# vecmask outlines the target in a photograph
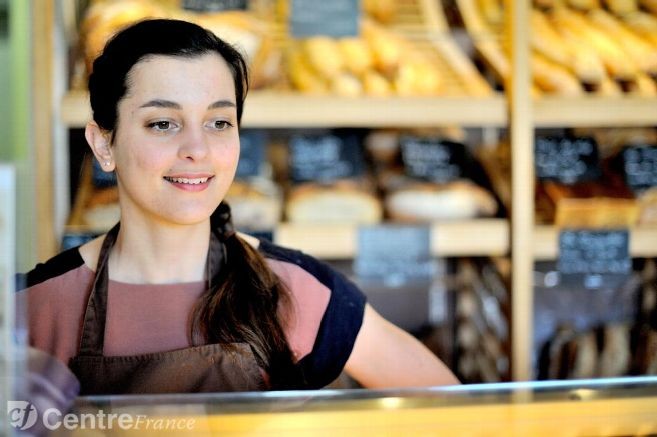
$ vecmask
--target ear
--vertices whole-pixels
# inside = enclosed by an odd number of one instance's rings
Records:
[[[91,149],[103,170],[107,172],[112,172],[115,168],[115,163],[112,157],[111,142],[111,132],[103,129],[98,126],[96,122],[91,121],[87,123],[85,130],[85,137]]]

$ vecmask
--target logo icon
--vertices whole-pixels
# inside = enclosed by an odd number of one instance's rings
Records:
[[[37,422],[37,409],[32,403],[25,401],[7,401],[7,413],[9,424],[14,428],[20,430],[26,430],[31,428]]]

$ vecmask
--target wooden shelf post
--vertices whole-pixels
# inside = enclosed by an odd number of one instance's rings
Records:
[[[511,366],[512,378],[517,381],[532,380],[533,298],[533,286],[532,282],[533,260],[534,195],[533,122],[530,86],[531,82],[529,35],[531,31],[529,25],[530,0],[505,0],[505,7],[510,33],[512,70],[506,88],[509,94],[509,122],[512,156],[511,252],[512,262],[512,333],[511,337],[512,345]]]

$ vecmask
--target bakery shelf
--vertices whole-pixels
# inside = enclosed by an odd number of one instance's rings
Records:
[[[657,97],[628,94],[614,95],[585,94],[581,96],[560,96],[543,93],[535,87],[531,90],[534,96],[532,109],[534,126],[539,128],[566,127],[574,126],[583,127],[627,127],[657,125]],[[458,7],[466,28],[477,50],[499,81],[503,82],[505,77],[511,74],[511,62],[504,50],[504,30],[502,26],[493,26],[486,22],[479,11],[476,0],[457,0]]]
[[[247,98],[243,121],[243,127],[372,127],[426,127],[457,124],[463,126],[504,126],[506,122],[505,100],[500,96],[482,97],[473,102],[473,97],[453,97],[435,98],[409,97],[377,98],[373,97],[345,98],[330,96],[309,96],[292,93],[281,93],[265,91],[254,91]],[[61,119],[68,127],[75,128],[84,127],[91,115],[86,91],[70,91],[63,99],[61,105]]]
[[[503,219],[478,219],[473,220],[450,222],[438,222],[431,224],[431,253],[435,256],[487,256],[506,255],[508,251],[509,229],[507,221]],[[333,259],[353,258],[357,253],[357,245],[358,225],[302,225],[281,223],[274,233],[274,242],[281,245],[295,247],[309,254],[320,258]]]
[[[657,125],[657,98],[635,97],[606,97],[598,96],[573,98],[561,97],[546,97],[537,98],[534,105],[534,118],[536,127],[566,127],[570,126],[587,127],[629,127]]]
[[[247,99],[243,122],[244,127],[373,127],[432,127],[444,125],[458,125],[466,127],[495,126],[501,127],[507,125],[506,102],[502,95],[494,92],[469,59],[452,38],[440,5],[433,0],[400,0],[396,6],[398,14],[388,29],[406,39],[431,62],[440,73],[444,83],[444,90],[439,96],[423,97],[362,97],[348,98],[330,95],[316,96],[285,90],[285,84],[275,85],[276,90],[252,90]],[[65,94],[60,104],[61,121],[69,128],[82,128],[91,117],[87,92],[80,90],[72,90]],[[284,23],[273,20],[271,32],[276,45],[283,50],[289,45],[290,40]]]
[[[447,257],[470,256],[502,256],[508,253],[509,231],[508,221],[501,219],[475,219],[466,221],[448,222],[439,222],[431,224],[431,252],[433,256]],[[323,259],[353,259],[357,254],[358,225],[344,224],[301,224],[281,223],[273,232],[273,242],[279,245],[295,248],[315,257]],[[70,235],[83,234],[88,235],[105,233],[107,229],[96,228],[80,224],[69,224],[66,228],[66,234]]]
[[[649,257],[653,257],[657,256],[657,245],[654,244],[657,240],[657,225],[649,225],[643,226],[639,225],[629,229],[630,233],[629,242],[629,248],[630,256],[636,258]],[[538,261],[549,260],[555,260],[558,256],[558,246],[559,228],[548,225],[540,225],[535,227],[534,234],[534,259]]]

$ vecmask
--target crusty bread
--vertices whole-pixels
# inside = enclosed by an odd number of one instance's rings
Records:
[[[482,216],[493,216],[497,211],[497,205],[491,194],[474,183],[465,180],[461,180],[446,184],[416,183],[391,191],[386,197],[385,202],[387,212],[392,219],[402,221],[423,221],[464,219]]]
[[[383,208],[378,198],[373,194],[356,186],[348,183],[338,183],[331,185],[322,185],[311,183],[307,183],[292,188],[287,200],[285,208],[285,213],[288,221],[295,223],[338,223],[373,224],[381,221],[383,213]]]

